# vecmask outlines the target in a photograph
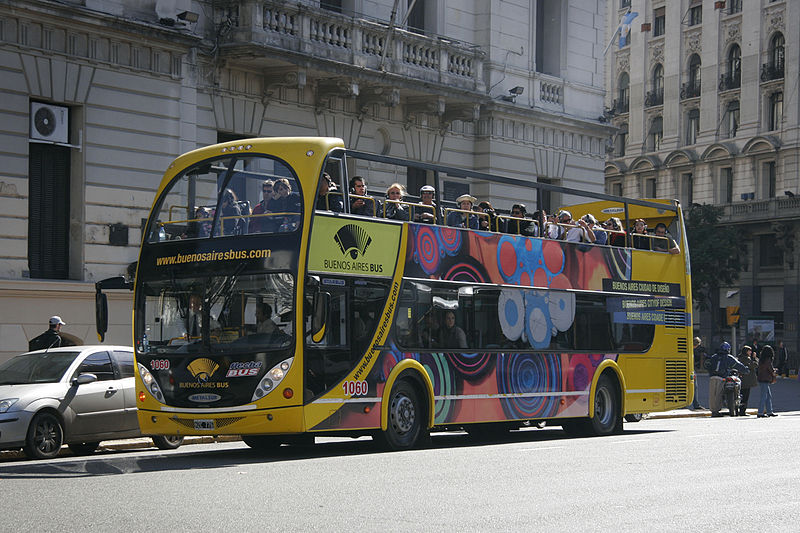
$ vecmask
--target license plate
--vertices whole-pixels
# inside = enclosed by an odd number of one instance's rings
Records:
[[[214,419],[198,419],[194,421],[194,430],[211,430],[215,429],[214,423]]]

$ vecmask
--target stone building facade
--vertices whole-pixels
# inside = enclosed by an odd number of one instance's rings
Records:
[[[758,329],[763,336],[773,326],[775,341],[784,339],[791,352],[798,353],[798,303],[800,299],[800,268],[796,238],[800,220],[800,107],[798,103],[800,52],[800,2],[784,0],[730,0],[722,2],[643,0],[612,0],[607,7],[607,20],[612,28],[627,10],[638,12],[629,44],[621,48],[616,44],[606,59],[606,115],[618,131],[609,141],[605,175],[607,192],[634,197],[666,197],[679,199],[684,207],[693,203],[718,205],[724,209],[723,224],[736,227],[742,246],[729,252],[743,256],[744,268],[735,287],[723,287],[713,298],[713,311],[694,313],[695,332],[711,347],[733,336],[726,322],[726,307],[740,306],[737,342],[750,341]]]
[[[94,343],[94,281],[125,273],[137,257],[142,227],[163,172],[176,155],[203,145],[252,136],[323,135],[341,137],[350,148],[599,191],[603,190],[604,143],[611,130],[601,120],[604,92],[602,52],[605,18],[601,7],[580,1],[533,0],[466,3],[450,0],[344,0],[214,0],[164,0],[145,2],[129,0],[10,0],[0,3],[0,117],[0,361],[27,348],[27,341],[45,329],[48,316],[58,314],[67,322],[64,331]],[[523,194],[512,188],[465,180],[443,184],[446,199],[467,191],[506,209]],[[111,294],[108,342],[130,344],[130,294]],[[399,179],[414,192],[431,177],[424,175],[394,176],[377,166],[353,169],[367,177],[374,192]],[[546,198],[555,207],[560,198]]]

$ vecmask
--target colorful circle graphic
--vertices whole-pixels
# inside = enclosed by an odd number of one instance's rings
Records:
[[[556,416],[559,406],[559,396],[547,396],[546,393],[561,392],[561,375],[560,356],[553,354],[501,354],[497,366],[497,376],[498,392],[502,394],[511,394],[520,396],[504,397],[501,401],[505,414],[511,419],[529,419]]]
[[[438,240],[434,228],[423,226],[416,229],[415,250],[414,259],[418,262],[426,274],[433,274],[439,266],[441,253]]]

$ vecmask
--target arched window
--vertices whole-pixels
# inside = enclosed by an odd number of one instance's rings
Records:
[[[740,87],[741,77],[741,52],[740,47],[735,43],[730,49],[728,53],[727,66],[728,75],[731,82],[731,88],[736,88]]]
[[[618,113],[627,113],[629,110],[629,100],[630,96],[629,77],[628,72],[624,72],[619,76],[618,89],[618,97],[615,108]]]
[[[648,106],[662,105],[663,103],[664,90],[663,69],[662,65],[660,63],[655,65],[652,72],[651,84],[652,90],[648,91],[645,97],[645,105]]]
[[[770,42],[769,53],[769,60],[772,67],[776,70],[782,73],[784,69],[785,45],[785,40],[783,35],[779,32],[773,36]]]
[[[696,89],[699,95],[700,84],[701,80],[701,62],[700,58],[698,54],[692,54],[689,60],[688,75],[688,81],[690,86]]]

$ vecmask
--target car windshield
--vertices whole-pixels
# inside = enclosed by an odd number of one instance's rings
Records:
[[[284,349],[293,346],[294,296],[294,279],[289,273],[270,273],[239,275],[233,273],[229,275],[177,278],[143,282],[144,308],[139,310],[137,325],[137,347],[141,353],[153,353],[157,354],[210,352],[229,353]]]
[[[37,383],[54,383],[60,381],[66,370],[80,352],[74,351],[45,352],[19,355],[7,361],[0,365],[0,385],[26,384]]]

